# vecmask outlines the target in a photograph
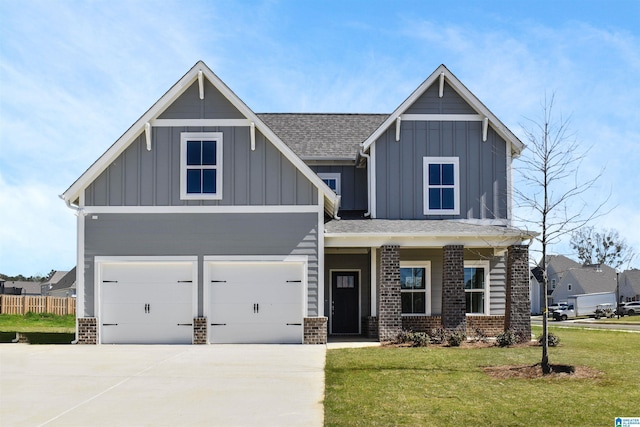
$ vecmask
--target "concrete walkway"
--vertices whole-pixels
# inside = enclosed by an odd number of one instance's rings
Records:
[[[323,413],[325,346],[291,345],[111,346],[0,344],[0,425],[17,426],[254,426],[323,426]]]

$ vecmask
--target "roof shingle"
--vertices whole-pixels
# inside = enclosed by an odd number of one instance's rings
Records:
[[[269,128],[303,160],[322,159],[342,159],[355,160],[359,151],[359,145],[379,127],[389,115],[387,114],[319,114],[311,113],[307,114],[289,113],[262,113],[257,115]]]

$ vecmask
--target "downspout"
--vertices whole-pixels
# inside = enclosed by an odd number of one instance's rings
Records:
[[[339,220],[342,218],[338,216],[338,212],[340,207],[341,201],[341,196],[339,195],[338,194],[336,202],[334,205],[333,215],[333,219]]]
[[[363,213],[365,217],[370,217],[371,215],[371,197],[370,192],[371,194],[370,181],[370,155],[365,153],[362,147],[360,147],[360,149],[359,154],[367,160],[367,212]]]
[[[66,200],[63,195],[59,195],[60,199],[62,199],[66,204],[68,208],[74,210],[76,216],[85,215],[84,209],[79,207],[72,206],[70,202],[70,200]],[[76,313],[76,324],[75,339],[70,343],[73,344],[77,344],[79,340],[78,336],[79,336],[78,326],[77,315],[77,311]]]

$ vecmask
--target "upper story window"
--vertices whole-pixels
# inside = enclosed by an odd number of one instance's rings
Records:
[[[466,314],[489,314],[489,263],[485,261],[469,261],[464,263],[464,283],[466,310]]]
[[[460,211],[460,207],[459,159],[456,157],[425,157],[423,161],[424,201],[424,215],[458,215]]]
[[[337,195],[341,195],[341,177],[340,173],[318,173],[318,175],[328,187],[332,189]]]
[[[209,132],[207,133],[181,133],[181,160],[180,185],[181,199],[222,199],[222,156],[223,134],[219,132]]]
[[[430,280],[430,262],[401,262],[400,269],[401,299],[402,315],[430,315],[430,309],[431,305],[430,296],[431,289]]]

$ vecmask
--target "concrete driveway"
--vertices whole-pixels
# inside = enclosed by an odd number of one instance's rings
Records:
[[[1,344],[0,349],[0,424],[10,426],[248,426],[323,426],[324,370],[326,347],[321,345],[260,345],[136,346],[128,345],[110,346]]]

